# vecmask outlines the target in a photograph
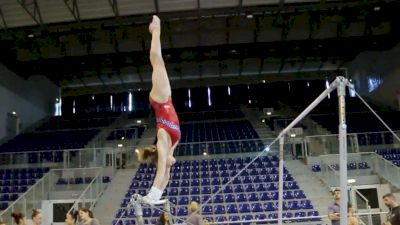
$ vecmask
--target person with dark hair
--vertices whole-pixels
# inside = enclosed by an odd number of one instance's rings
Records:
[[[153,16],[153,19],[149,26],[149,31],[152,36],[150,52],[150,59],[153,70],[152,77],[152,87],[149,98],[150,103],[155,113],[156,119],[156,135],[157,139],[156,146],[136,150],[140,162],[147,160],[149,160],[156,165],[157,169],[153,184],[149,192],[142,200],[148,204],[155,204],[155,202],[160,200],[161,196],[169,181],[171,167],[176,161],[173,155],[176,147],[179,142],[181,135],[179,120],[171,99],[171,88],[167,72],[162,55],[160,38],[161,32],[161,24],[160,20],[157,16]]]
[[[391,193],[390,193],[383,195],[384,204],[389,208],[389,212],[387,216],[387,221],[383,224],[386,225],[400,225],[400,207],[396,200],[395,196]]]
[[[85,208],[81,208],[80,210],[79,208],[79,214],[80,220],[82,225],[100,225],[99,221],[93,217],[93,214],[91,210]]]
[[[78,211],[71,211],[66,214],[65,224],[68,225],[75,225],[77,224],[78,216]]]
[[[159,220],[157,224],[158,225],[171,225],[170,223],[169,214],[165,212],[162,212],[159,218]]]
[[[334,204],[328,207],[328,217],[331,221],[332,225],[340,225],[340,191],[339,189],[335,189],[332,193],[334,200]]]
[[[348,225],[357,225],[359,224],[358,220],[354,215],[354,210],[352,205],[349,201],[347,208],[348,206]]]
[[[27,221],[25,216],[23,215],[25,214],[14,212],[11,214],[11,218],[12,216],[14,220],[17,225],[27,225]]]
[[[33,209],[32,212],[32,225],[41,225],[42,223],[43,217],[41,213],[41,212],[36,209]]]

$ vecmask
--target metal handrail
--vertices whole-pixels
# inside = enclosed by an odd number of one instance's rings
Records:
[[[378,163],[377,159],[378,160],[380,160],[383,164],[384,162],[385,167],[387,166],[397,171],[397,175],[398,174],[400,173],[400,167],[397,166],[393,164],[380,155],[379,155],[375,153],[370,156],[374,157],[376,163]],[[375,172],[376,172],[386,179],[390,181],[392,184],[398,188],[400,188],[400,183],[395,183],[391,181],[390,180],[390,176],[387,175],[383,172],[377,169],[381,167],[375,165],[374,168]]]
[[[68,213],[69,213],[74,209],[76,208],[80,201],[78,200],[84,199],[85,194],[88,192],[93,185],[96,180],[97,183],[100,178],[100,182],[102,185],[102,180],[103,168],[101,167],[95,167],[91,169],[99,169],[101,170],[97,172],[97,174],[88,185],[82,192],[79,196],[75,201],[73,205],[69,210]],[[97,199],[101,193],[102,192],[101,190],[97,197],[95,198]],[[93,203],[92,203],[91,207],[95,204]]]

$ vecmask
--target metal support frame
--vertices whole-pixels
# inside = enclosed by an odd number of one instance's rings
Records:
[[[27,0],[17,0],[17,1],[23,8],[32,18],[38,25],[42,25],[43,23],[43,22],[37,0],[32,0],[31,2],[27,3]]]
[[[118,4],[118,0],[108,0],[111,7],[115,16],[115,17],[119,17],[119,11]]]
[[[70,5],[71,3],[68,3],[71,1],[69,0],[64,0],[64,2],[68,9],[71,13],[77,22],[80,22],[80,15],[78,6],[77,1],[78,0],[72,0],[72,4],[72,6]]]
[[[352,87],[351,85],[345,77],[339,76],[331,83],[327,89],[323,92],[297,117],[278,135],[277,139],[279,139],[281,144],[280,151],[280,156],[282,156],[279,166],[279,193],[284,193],[283,192],[283,137],[300,121],[307,115],[322,101],[333,91],[337,88],[339,99],[339,135],[340,169],[340,182],[341,196],[340,205],[343,205],[340,209],[340,225],[347,225],[347,200],[348,202],[347,186],[347,129],[345,117],[345,91],[347,86]],[[283,201],[283,195],[279,194],[279,200],[278,204],[282,204],[281,201]],[[282,219],[280,214],[279,216],[278,225],[282,225]]]
[[[348,195],[347,188],[348,182],[347,175],[347,132],[345,103],[346,87],[347,80],[343,77],[341,77],[336,80],[337,84],[338,99],[339,105],[339,155],[340,177],[340,188],[341,192],[340,205],[340,224],[343,225],[347,224],[347,213],[348,213],[347,209]]]
[[[279,147],[280,151],[279,152],[279,180],[278,197],[279,195],[278,204],[278,225],[282,225],[283,221],[282,215],[283,211],[283,184],[284,164],[284,136],[281,136],[279,140]]]
[[[0,29],[7,29],[8,27],[6,22],[5,19],[2,9],[0,7],[0,18],[2,23],[0,23]]]
[[[144,225],[143,212],[142,203],[143,205],[142,196],[138,194],[135,194],[131,197],[130,204],[128,205],[132,206],[135,212],[136,217],[136,221],[138,225]],[[170,204],[168,200],[166,199],[161,200],[157,201],[155,205],[163,205],[164,207],[163,211],[170,214],[171,210]],[[174,224],[173,217],[171,216],[169,216],[170,224]]]

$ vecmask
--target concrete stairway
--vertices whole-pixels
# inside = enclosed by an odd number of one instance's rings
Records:
[[[93,211],[95,217],[103,224],[107,225],[111,225],[113,220],[115,219],[115,215],[116,211],[120,208],[120,205],[131,182],[133,177],[136,172],[136,169],[126,169],[124,170],[120,170],[116,173],[108,187],[103,193],[96,205]]]
[[[299,186],[304,192],[308,199],[310,199],[315,209],[322,215],[327,215],[328,207],[333,201],[329,188],[323,184],[321,180],[300,160],[290,160],[285,162],[285,166],[292,175],[297,182]],[[330,221],[326,218],[322,220],[322,224],[330,224]]]

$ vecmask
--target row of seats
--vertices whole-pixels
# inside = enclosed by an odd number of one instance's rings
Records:
[[[257,191],[274,190],[278,190],[278,181],[261,180],[256,179],[258,178],[247,177],[243,180],[239,179],[241,178],[236,178],[232,181],[230,185],[227,186],[225,191],[228,192],[230,187],[231,189],[233,184],[237,190],[243,189],[243,184],[246,189],[256,189]],[[183,189],[191,187],[191,188],[196,189],[200,187],[204,188],[208,188],[209,186],[222,185],[228,182],[230,180],[226,178],[221,179],[217,178],[213,178],[212,180],[208,179],[194,179],[189,182],[189,180],[181,180],[173,179],[167,187],[172,188],[179,188]],[[135,180],[130,184],[130,189],[145,188],[150,187],[151,181],[143,181],[139,182]],[[284,181],[283,188],[286,190],[300,189],[296,181]],[[241,192],[240,190],[236,192]]]
[[[400,166],[400,148],[386,148],[384,149],[379,149],[375,150],[375,153],[381,156],[385,159],[391,161],[394,165],[399,166]]]
[[[367,162],[352,162],[347,164],[347,169],[349,170],[364,169],[368,169],[370,168]],[[320,172],[321,170],[321,166],[317,164],[311,166],[313,172]],[[336,170],[338,170],[340,169],[339,164],[332,164],[331,167]]]
[[[88,184],[92,182],[93,178],[93,177],[78,177],[74,178],[68,178],[70,179],[60,178],[57,181],[58,186],[59,185],[74,184]],[[109,176],[105,176],[102,178],[102,182],[104,183],[108,183],[111,182],[111,178]]]
[[[242,121],[216,122],[212,123],[201,123],[181,124],[181,143],[203,142],[210,141],[238,140],[245,139],[258,139],[259,137],[257,133],[254,129],[249,121],[244,120]]]
[[[225,196],[221,195],[215,195],[210,203],[235,202],[261,201],[278,200],[278,191],[257,191],[254,189],[247,191],[242,189],[238,191],[232,191],[224,192]],[[207,192],[200,192],[198,188],[194,188],[189,191],[184,189],[181,192],[176,189],[168,190],[164,191],[164,194],[172,197],[179,196],[179,199],[184,199],[185,196],[187,199],[190,193],[191,199],[200,200],[200,193],[201,193],[201,202],[205,202],[209,200],[211,194],[215,194],[221,189],[218,186],[215,190],[207,189]],[[283,195],[283,199],[287,200],[296,199],[305,199],[306,197],[302,190],[297,190],[295,191],[284,191]],[[147,189],[137,189],[128,191],[125,196],[127,200],[131,196],[136,193],[142,195],[146,194]],[[244,192],[249,193],[244,195]]]
[[[259,152],[265,149],[264,143],[260,140],[241,140],[243,141],[227,142],[201,143],[194,143],[182,144],[178,145],[175,151],[177,156],[194,155],[200,155],[205,152],[208,154],[227,154],[247,152]],[[251,138],[259,138],[255,136]]]
[[[233,110],[225,111],[227,110],[221,111],[218,110],[214,111],[192,112],[180,113],[178,118],[182,121],[201,121],[210,120],[227,119],[231,119],[244,118],[244,116],[243,112],[239,109],[231,109]]]
[[[14,169],[0,169],[0,175],[3,174],[8,174],[25,173],[45,173],[49,172],[49,168],[16,168]]]
[[[243,178],[238,177],[234,179],[232,183],[235,184],[247,183],[251,183],[278,182],[279,178],[278,174],[274,174],[270,175],[261,175],[255,176],[241,177]],[[201,177],[197,176],[192,176],[188,175],[191,173],[183,173],[182,176],[178,173],[179,174],[173,174],[172,177],[173,180],[182,179],[198,179]],[[137,173],[134,179],[138,180],[149,181],[153,180],[154,176],[150,174],[146,174],[142,176],[138,174]],[[286,181],[293,181],[293,177],[289,174],[284,174],[283,176],[283,180]],[[227,183],[230,179],[229,177],[223,177],[220,181],[221,185]],[[205,183],[208,180],[203,180],[211,177],[207,177],[205,178],[203,177],[201,182]]]
[[[106,127],[108,126],[115,121],[115,118],[111,117],[97,118],[81,118],[77,117],[71,118],[60,117],[56,116],[58,117],[53,117],[51,118],[36,129],[37,131],[60,130],[68,130],[84,129],[102,127]]]
[[[4,187],[0,187],[0,193],[23,193],[27,191],[28,190],[28,186],[2,186]],[[37,182],[36,181],[31,183],[28,185],[32,185]]]
[[[240,170],[244,169],[241,174],[246,175],[244,176],[254,175],[278,174],[278,162],[269,162],[259,163],[255,162],[256,166],[263,169],[257,169],[250,165],[245,169],[244,163],[238,164],[219,165],[215,165],[207,166],[209,165],[197,166],[191,166],[193,167],[186,166],[178,167],[180,166],[173,167],[172,172],[177,173],[191,173],[192,176],[196,177],[200,176],[201,177],[206,177],[210,176],[216,176],[217,171],[222,171],[223,174],[219,175],[224,177],[227,176],[232,176],[236,174]],[[147,173],[151,174],[155,172],[155,168],[153,167],[146,168],[140,167],[138,172],[143,174]],[[287,173],[287,169],[284,167],[284,173]]]
[[[19,135],[13,139],[0,146],[0,152],[21,152],[34,151],[47,150],[70,149],[77,149],[82,148],[101,130],[95,129],[90,130],[86,130],[64,131],[40,132],[34,133],[24,133]]]
[[[174,164],[174,167],[184,167],[191,166],[191,167],[211,165],[217,165],[221,166],[226,165],[233,165],[237,164],[241,165],[250,163],[250,162],[254,159],[250,157],[247,157],[243,158],[239,158],[231,159],[233,158],[224,159],[226,158],[214,159],[192,160],[187,160],[179,161]],[[256,159],[248,168],[260,168],[256,166],[261,166],[260,162],[261,163],[268,162],[276,163],[273,165],[277,166],[279,159],[276,155],[271,155],[273,156],[262,156]],[[154,168],[154,165],[146,163],[142,163],[139,168]]]
[[[22,186],[33,185],[36,181],[35,179],[39,179],[39,177],[38,177],[34,179],[22,179],[8,180],[0,180],[0,186]]]
[[[383,124],[370,112],[363,113],[347,113],[346,118],[347,128],[349,133],[374,132],[383,131],[387,131]],[[338,116],[334,114],[328,115],[319,115],[311,116],[311,118],[329,130],[333,133],[338,133],[338,127],[337,120]],[[400,129],[400,123],[398,119],[399,115],[399,112],[379,112],[379,114],[384,121],[390,125],[392,129]],[[372,143],[369,144],[383,143],[386,138],[380,134],[376,133],[371,133],[369,137]],[[359,135],[360,139],[361,139],[363,135]],[[361,140],[361,144],[366,142]],[[364,122],[368,120],[368,123]]]

